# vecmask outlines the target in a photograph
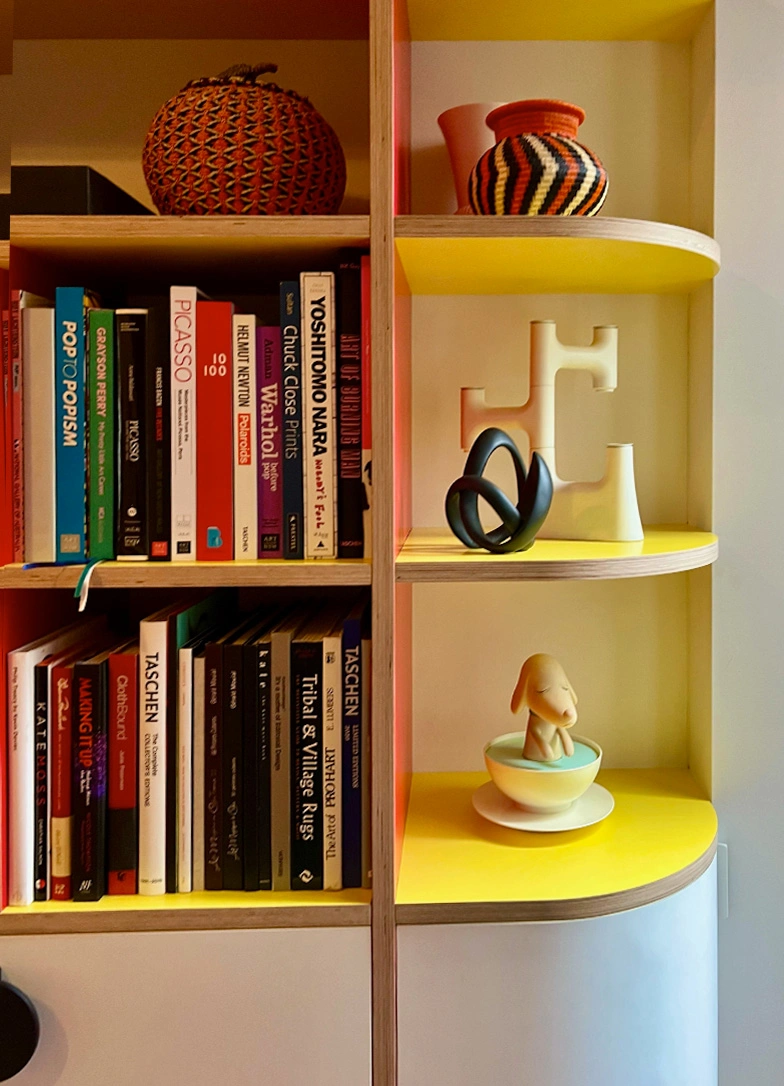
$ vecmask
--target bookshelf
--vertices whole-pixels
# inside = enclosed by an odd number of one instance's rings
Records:
[[[92,590],[232,586],[315,589],[370,585],[373,610],[373,895],[202,895],[4,911],[0,936],[187,935],[196,956],[214,932],[304,934],[320,927],[328,956],[333,928],[347,928],[363,940],[351,979],[369,1023],[373,1086],[412,1086],[411,1068],[424,1043],[413,1022],[418,993],[446,978],[417,973],[413,940],[463,939],[455,954],[471,960],[488,990],[497,982],[475,945],[501,925],[526,925],[525,939],[546,939],[537,921],[606,920],[622,940],[640,938],[647,911],[677,902],[688,924],[702,922],[716,843],[716,821],[711,802],[711,569],[720,545],[712,529],[712,303],[721,254],[713,236],[713,6],[705,0],[555,1],[545,4],[427,0],[273,4],[258,12],[235,0],[221,6],[219,35],[234,39],[234,59],[287,58],[278,79],[294,87],[311,76],[313,49],[334,46],[334,73],[318,74],[345,133],[354,181],[341,215],[310,219],[13,218],[11,255],[57,274],[97,268],[110,279],[151,268],[163,278],[187,269],[230,278],[332,257],[341,246],[369,244],[372,256],[374,492],[373,561],[322,563],[103,564],[94,572]],[[595,471],[604,441],[633,439],[643,520],[650,526],[641,545],[540,541],[520,556],[466,553],[445,530],[439,502],[464,461],[455,427],[458,389],[479,380],[518,400],[528,320],[553,317],[577,343],[598,323],[618,323],[624,336],[618,392],[597,408],[578,381],[565,386],[562,414],[570,469]],[[585,141],[607,156],[613,194],[606,213],[589,220],[476,219],[448,214],[451,180],[434,117],[455,102],[543,94],[546,86],[587,105],[595,126]],[[604,782],[616,797],[616,814],[601,826],[542,843],[482,824],[470,808],[485,740],[505,729],[513,672],[540,637],[575,670],[588,734],[592,715],[604,729]],[[100,117],[63,117],[55,106],[42,118],[40,144],[24,136],[21,157],[33,163],[56,149],[63,162],[93,162],[143,199],[137,160],[150,100],[161,101],[184,81],[160,74],[179,40],[192,75],[222,65],[229,47],[216,39],[215,5],[143,0],[132,25],[94,0],[21,10],[16,29],[22,86],[55,56],[71,88],[98,33],[108,40],[126,88],[140,59],[156,71],[142,106],[122,108],[115,143]],[[0,592],[25,600],[39,625],[76,584],[80,569],[6,567],[0,574]],[[441,1030],[445,1046],[465,1029],[458,999]],[[520,963],[527,984],[547,986],[548,949],[540,965]],[[328,1070],[325,1082],[353,1086],[355,1079]],[[685,896],[695,886],[702,895],[693,907]],[[465,49],[477,56],[469,79]],[[673,156],[688,168],[669,173]],[[570,63],[551,74],[559,55]]]

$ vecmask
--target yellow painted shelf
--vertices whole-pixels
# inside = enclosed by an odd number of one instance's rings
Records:
[[[689,39],[710,6],[710,0],[558,0],[534,3],[529,0],[484,0],[480,5],[473,0],[407,0],[412,40],[653,40],[668,41]]]
[[[344,890],[337,892],[203,892],[154,896],[130,896],[108,895],[96,902],[46,902],[24,907],[8,907],[0,913],[0,935],[9,934],[96,931],[169,930],[328,926],[358,926],[370,924],[370,890]]]
[[[173,562],[103,562],[95,568],[90,584],[92,588],[124,588],[281,586],[285,587],[352,586],[371,584],[371,564],[369,560],[358,561],[343,559],[298,561],[275,560],[177,563]],[[28,568],[13,563],[0,570],[0,588],[74,588],[84,568],[80,565],[66,566],[32,566]]]
[[[615,796],[615,809],[604,822],[586,829],[554,834],[535,834],[506,829],[490,824],[472,809],[471,794],[489,778],[486,773],[433,773],[414,775],[404,838],[396,901],[399,923],[426,923],[574,918],[615,912],[654,901],[687,885],[706,869],[714,855],[717,820],[714,809],[686,769],[602,770],[597,780]]]
[[[713,239],[694,230],[662,223],[626,219],[543,216],[401,216],[396,219],[396,245],[412,294],[629,293],[684,293],[713,278],[720,268],[719,246]]]
[[[110,270],[145,267],[148,271],[153,260],[158,271],[181,267],[184,261],[198,260],[200,268],[226,269],[226,262],[241,260],[246,267],[254,260],[285,260],[299,262],[322,258],[343,246],[367,246],[369,238],[369,217],[363,215],[341,216],[152,216],[12,216],[10,234],[13,245],[47,257]]]
[[[433,582],[519,580],[580,580],[625,578],[681,572],[711,564],[717,559],[718,541],[715,535],[682,527],[646,527],[644,541],[631,543],[616,543],[537,539],[529,550],[517,554],[497,555],[466,549],[447,529],[414,529],[407,538],[396,560],[396,580],[407,582]]]

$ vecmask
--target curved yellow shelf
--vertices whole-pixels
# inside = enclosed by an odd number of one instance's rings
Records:
[[[676,527],[646,527],[644,540],[636,543],[612,543],[538,539],[528,551],[510,555],[497,555],[467,549],[450,533],[443,529],[415,529],[408,536],[396,561],[396,580],[407,582],[450,582],[466,580],[577,580],[626,578],[682,572],[713,563],[718,555],[718,538],[711,533]]]
[[[648,40],[671,41],[689,39],[710,5],[710,0],[590,0],[551,0],[537,4],[511,0],[484,0],[480,5],[473,0],[407,0],[412,40]]]
[[[656,770],[604,770],[597,779],[615,796],[615,810],[603,823],[587,829],[554,834],[536,834],[504,829],[485,821],[472,809],[471,794],[488,779],[485,773],[416,774],[413,779],[397,891],[397,920],[402,923],[499,922],[514,920],[567,919],[608,914],[655,901],[688,885],[706,869],[715,853],[716,813],[686,769]]]
[[[412,294],[622,293],[684,293],[713,278],[720,268],[719,246],[712,238],[687,228],[649,221],[594,217],[401,216],[396,221],[396,245]]]

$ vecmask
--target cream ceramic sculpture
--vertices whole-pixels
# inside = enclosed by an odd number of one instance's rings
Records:
[[[529,760],[550,762],[574,754],[574,745],[568,731],[577,721],[576,705],[577,697],[561,665],[554,657],[544,654],[534,654],[523,663],[511,702],[512,713],[528,710],[523,757]]]
[[[563,368],[585,370],[592,374],[594,391],[613,391],[617,386],[617,326],[595,326],[593,341],[589,347],[570,346],[559,342],[554,321],[533,321],[530,326],[530,392],[528,401],[522,407],[487,406],[484,388],[462,388],[461,393],[461,446],[467,451],[479,433],[487,427],[520,427],[528,433],[531,453],[538,452],[547,465],[553,480],[553,497],[549,514],[539,534],[540,538],[606,541],[639,541],[644,538],[638,507],[633,468],[633,446],[626,444],[608,444],[605,477],[598,482],[563,481],[556,472],[555,427],[555,385],[557,372]]]

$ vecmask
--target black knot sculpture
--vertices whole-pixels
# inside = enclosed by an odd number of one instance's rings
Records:
[[[533,543],[549,512],[553,493],[552,478],[545,461],[534,451],[528,473],[515,442],[503,430],[493,427],[484,430],[476,439],[467,457],[463,476],[452,484],[446,496],[446,517],[452,531],[465,546],[474,549],[483,548],[492,553],[503,554],[527,550]],[[513,461],[517,485],[517,501],[514,505],[498,486],[483,477],[483,473],[493,453],[500,449],[507,449]],[[501,519],[501,525],[488,532],[483,530],[479,515],[479,497],[484,499]]]

